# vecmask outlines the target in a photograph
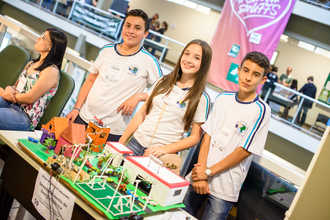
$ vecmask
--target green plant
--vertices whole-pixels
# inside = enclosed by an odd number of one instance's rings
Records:
[[[45,141],[44,144],[45,146],[50,147],[54,147],[56,145],[56,141],[48,137]]]

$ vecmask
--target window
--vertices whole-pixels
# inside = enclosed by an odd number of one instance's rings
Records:
[[[182,190],[182,189],[178,190],[175,191],[173,196],[177,196],[181,194]]]

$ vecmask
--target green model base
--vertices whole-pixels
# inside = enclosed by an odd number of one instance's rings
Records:
[[[103,212],[110,219],[117,219],[123,216],[128,216],[130,213],[130,205],[127,206],[128,202],[128,198],[123,198],[122,201],[119,201],[120,195],[128,195],[124,192],[117,192],[116,196],[111,205],[109,209],[108,208],[110,204],[111,198],[113,197],[118,181],[118,177],[112,177],[116,182],[109,184],[110,183],[101,184],[100,186],[99,182],[95,182],[92,188],[85,182],[76,182],[75,184],[69,179],[63,176],[59,176],[64,180],[70,184],[75,190],[85,198],[92,204],[97,208]],[[143,207],[146,201],[141,199],[142,196],[148,196],[138,189],[137,189],[136,193],[140,198],[134,202],[133,212],[135,212],[138,214],[143,214],[160,211],[164,211],[175,208],[186,207],[182,204],[177,204],[171,206],[163,207],[159,205],[153,206],[148,203],[147,208],[144,212]],[[39,143],[37,144],[30,141],[26,139],[19,139],[20,142],[42,160],[46,161],[48,157],[52,156],[54,154],[54,150],[49,150],[49,153],[46,153],[47,147]],[[127,189],[135,191],[135,186],[131,184],[127,184]],[[117,204],[123,204],[122,209],[125,214],[119,214],[121,210],[121,205]],[[92,164],[96,164],[93,160]]]

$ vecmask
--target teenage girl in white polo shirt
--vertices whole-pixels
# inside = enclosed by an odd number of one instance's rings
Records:
[[[134,155],[147,155],[151,154],[158,157],[167,154],[175,153],[193,146],[197,144],[200,140],[202,133],[201,125],[205,122],[208,113],[210,102],[209,96],[204,91],[205,86],[212,55],[212,51],[209,45],[205,42],[201,40],[193,40],[187,44],[183,51],[175,68],[169,75],[159,78],[153,86],[148,92],[148,99],[134,117],[126,129],[119,141],[124,144],[133,133],[133,136],[127,146],[134,152]],[[182,139],[183,133],[187,131],[192,127],[190,136],[186,138]]]

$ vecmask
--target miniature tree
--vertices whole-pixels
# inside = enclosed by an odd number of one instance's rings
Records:
[[[125,171],[122,172],[124,172],[123,175],[123,180],[122,181],[127,184],[130,182],[128,182],[129,178],[129,175],[126,169]]]
[[[56,143],[56,141],[50,138],[47,138],[44,143],[45,147],[46,145],[47,147],[46,153],[49,153],[49,151],[47,150],[52,149],[55,147]]]

